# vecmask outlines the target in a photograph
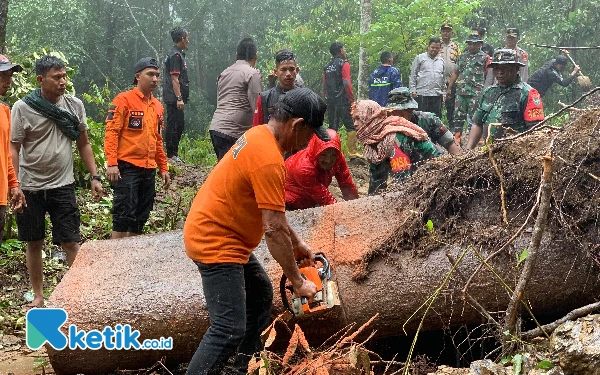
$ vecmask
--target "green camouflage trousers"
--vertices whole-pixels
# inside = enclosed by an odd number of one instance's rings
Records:
[[[469,96],[461,95],[457,94],[456,96],[454,117],[451,132],[454,133],[460,132],[461,134],[463,133],[465,121],[467,120],[467,115],[472,119],[475,112],[478,106],[478,101],[476,96]],[[468,128],[470,129],[470,125]]]

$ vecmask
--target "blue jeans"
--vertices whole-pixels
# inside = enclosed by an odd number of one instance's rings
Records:
[[[254,353],[261,349],[260,335],[270,322],[273,291],[270,279],[253,253],[246,265],[230,263],[208,264],[196,262],[202,278],[202,284],[210,319],[210,326],[203,338],[188,367],[187,375],[246,374],[248,363]],[[237,353],[234,360],[233,369],[226,372],[224,368],[230,356],[235,353],[237,348]]]

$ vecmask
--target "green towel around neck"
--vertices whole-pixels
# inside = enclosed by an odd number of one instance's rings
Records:
[[[63,133],[72,140],[76,140],[79,136],[79,119],[74,115],[67,111],[60,108],[43,97],[41,93],[41,89],[38,88],[27,95],[22,99],[24,102],[37,112],[46,117],[54,121]]]

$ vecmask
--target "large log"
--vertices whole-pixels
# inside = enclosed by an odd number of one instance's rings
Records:
[[[135,369],[150,366],[165,355],[170,364],[189,361],[209,323],[198,269],[184,254],[181,231],[129,239],[85,243],[71,270],[67,273],[50,298],[49,306],[65,308],[70,315],[66,325],[75,324],[79,329],[92,330],[127,323],[141,332],[143,338],[173,337],[175,347],[170,351],[49,350],[51,364],[58,374],[99,373],[123,369]],[[457,247],[447,247],[431,253],[426,257],[416,257],[405,251],[371,261],[368,278],[360,284],[352,280],[352,274],[367,252],[386,239],[396,224],[404,219],[397,209],[396,196],[392,194],[384,197],[373,197],[323,208],[291,213],[289,217],[294,226],[316,251],[324,251],[330,258],[342,301],[341,308],[313,318],[307,316],[302,325],[311,343],[326,338],[350,322],[364,322],[376,313],[381,314],[372,326],[383,336],[403,335],[402,324],[438,286],[450,267],[446,251],[458,256],[462,249]],[[547,238],[543,244],[541,261],[530,286],[529,295],[535,312],[541,315],[548,313],[559,314],[591,301],[600,291],[600,284],[590,263],[581,262],[582,255],[566,244],[558,245]],[[461,302],[460,294],[450,287],[435,305],[435,312],[426,319],[425,327],[429,330],[481,321],[479,314]],[[483,272],[469,292],[491,311],[504,310],[508,301],[507,294],[489,272]],[[281,275],[280,268],[262,244],[255,252],[276,285]],[[515,277],[514,257],[504,256],[492,264],[510,281]],[[470,274],[480,262],[469,254],[461,264],[461,273]],[[418,321],[414,320],[407,328],[408,333],[414,333]],[[516,247],[522,249],[528,239],[524,235]],[[275,300],[276,310],[281,310],[280,300]]]
[[[498,150],[497,158],[504,171],[509,214],[512,224],[508,227],[501,225],[498,191],[494,187],[494,171],[487,163],[487,155],[468,156],[456,162],[449,155],[436,169],[450,174],[444,165],[457,168],[448,178],[470,187],[469,194],[460,195],[450,190],[457,186],[424,186],[431,179],[432,167],[426,167],[398,192],[288,214],[289,221],[315,251],[323,251],[330,258],[342,305],[328,311],[299,319],[310,344],[316,344],[351,322],[363,323],[378,312],[379,316],[372,325],[380,337],[403,335],[403,324],[438,287],[451,267],[447,253],[457,258],[468,245],[477,244],[484,256],[496,249],[520,226],[534,201],[540,170],[536,157],[544,154],[550,137],[538,134],[516,142],[522,146]],[[48,302],[49,306],[65,308],[69,314],[67,323],[88,331],[128,323],[146,338],[173,337],[174,347],[171,351],[97,350],[48,350],[52,366],[58,374],[96,373],[148,367],[164,356],[171,365],[189,361],[209,323],[198,270],[184,253],[181,231],[119,240],[97,241],[84,244],[73,266],[56,288]],[[541,246],[539,260],[527,290],[527,296],[537,317],[560,315],[593,301],[600,293],[598,271],[588,253],[590,245],[599,242],[597,215],[600,204],[599,183],[588,175],[598,176],[599,163],[582,163],[577,173],[566,163],[577,164],[583,156],[599,160],[596,124],[587,128],[574,130],[555,142],[555,148],[570,151],[564,153],[565,163],[558,162],[555,190],[570,186],[569,196],[578,197],[581,206],[574,205],[557,190],[555,200],[561,197],[559,213],[554,212]],[[424,323],[424,329],[431,330],[482,322],[479,313],[462,301],[462,282],[455,276],[437,301]],[[482,270],[474,280],[468,292],[491,312],[504,311],[510,297],[490,271]],[[514,257],[529,245],[530,234],[525,230],[506,252],[490,262],[508,282],[514,285],[517,274]],[[254,251],[276,286],[281,276],[281,269],[268,252],[264,242]],[[458,268],[467,277],[481,264],[471,251]],[[560,218],[578,212],[586,218],[567,230]],[[577,134],[592,137],[596,143],[587,143],[587,148],[575,147]],[[437,227],[431,234],[422,226],[429,216]],[[415,333],[419,316],[406,325],[407,334]],[[472,189],[482,182],[471,177],[474,173],[490,185],[479,190]],[[283,309],[277,297],[274,302],[275,313]],[[417,201],[430,201],[430,206],[423,208]],[[450,199],[439,192],[449,191]],[[434,169],[444,184],[448,182]],[[418,238],[407,238],[420,231]],[[471,164],[476,172],[467,170]]]

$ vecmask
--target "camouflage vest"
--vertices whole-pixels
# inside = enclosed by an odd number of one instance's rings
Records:
[[[457,94],[465,96],[479,96],[483,90],[485,80],[486,68],[488,64],[489,56],[484,52],[480,50],[477,54],[472,54],[467,52],[460,55],[458,65],[459,76],[456,82]]]
[[[502,123],[504,127],[513,129],[517,134],[526,131],[528,127],[524,117],[524,113],[531,88],[529,85],[524,84],[519,80],[518,82],[509,87],[491,86],[485,90],[481,100],[479,109],[482,113],[482,120],[484,127],[491,123]],[[494,138],[501,138],[506,136],[514,135],[499,127],[492,127],[489,134]]]

